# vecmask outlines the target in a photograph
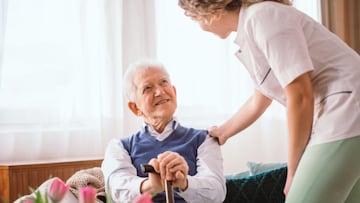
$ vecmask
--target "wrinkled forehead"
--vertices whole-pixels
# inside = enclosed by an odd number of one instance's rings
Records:
[[[165,70],[161,68],[153,66],[151,66],[149,67],[137,70],[134,77],[134,84],[138,87],[148,83],[154,83],[164,79],[168,79],[169,81],[169,76]]]
[[[144,77],[150,77],[154,78],[159,77],[164,77],[168,78],[168,74],[167,73],[163,68],[154,66],[150,66],[142,69],[139,69],[135,74],[135,76]]]

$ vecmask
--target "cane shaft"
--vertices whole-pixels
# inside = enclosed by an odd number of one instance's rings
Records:
[[[175,203],[173,189],[172,185],[172,181],[169,181],[165,179],[164,182],[165,187],[166,203]],[[141,165],[141,169],[143,173],[156,173],[158,174],[151,165],[146,164],[142,164],[144,165]]]
[[[165,182],[165,189],[166,199],[166,203],[175,203],[173,189],[172,185],[172,181],[164,180]]]

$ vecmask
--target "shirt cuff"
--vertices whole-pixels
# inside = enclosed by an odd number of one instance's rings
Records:
[[[188,185],[186,190],[184,190],[184,191],[179,188],[176,189],[176,190],[182,198],[183,197],[185,200],[193,196],[194,190],[195,192],[197,187],[198,189],[199,185],[198,182],[195,180],[194,179],[192,176],[189,176],[187,177],[188,181]]]
[[[141,195],[141,191],[139,190],[142,188],[140,188],[143,181],[147,179],[148,178],[138,178],[134,180],[131,180],[134,182],[131,184],[129,184],[129,188],[130,186],[129,190],[132,191],[134,191],[134,195],[139,196],[137,195]]]

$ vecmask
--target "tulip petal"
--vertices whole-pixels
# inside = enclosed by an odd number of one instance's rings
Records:
[[[84,188],[80,188],[79,193],[79,203],[96,203],[96,189],[92,187],[82,187]]]
[[[55,177],[52,182],[48,190],[48,195],[50,199],[54,202],[58,202],[62,200],[64,197],[67,191],[69,190],[69,186],[64,183],[60,178],[56,177]]]

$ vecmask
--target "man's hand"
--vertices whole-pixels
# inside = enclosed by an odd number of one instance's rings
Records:
[[[172,181],[173,185],[173,187],[177,187],[181,189],[182,190],[186,190],[188,186],[187,176],[189,168],[187,163],[185,159],[179,154],[175,152],[167,151],[158,155],[157,160],[158,165],[154,167],[156,171],[160,173],[161,178],[167,180]]]
[[[163,182],[161,178],[158,170],[155,169],[158,168],[159,168],[159,164],[157,160],[155,159],[151,159],[148,164],[152,166],[154,166],[153,167],[157,173],[150,173],[148,174],[149,178],[142,182],[140,189],[141,193],[149,192],[150,193],[159,193],[164,191],[165,189]]]

